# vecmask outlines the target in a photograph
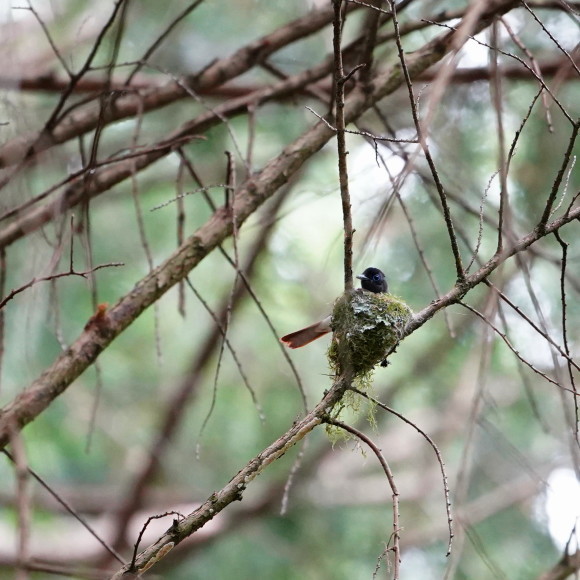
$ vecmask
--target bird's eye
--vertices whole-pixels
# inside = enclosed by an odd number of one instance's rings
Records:
[[[381,277],[380,274],[375,274],[375,276],[374,274],[372,278],[373,280],[373,281],[377,282],[381,281]]]

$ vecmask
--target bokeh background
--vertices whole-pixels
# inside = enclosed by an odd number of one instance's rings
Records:
[[[177,286],[137,319],[48,409],[22,431],[21,458],[127,560],[147,518],[172,511],[188,514],[304,413],[301,393],[277,337],[326,316],[343,287],[343,236],[335,140],[331,141],[243,225],[236,240],[209,254],[189,276],[190,284]],[[564,358],[521,316],[482,284],[468,293],[466,302],[483,313],[529,363],[559,384],[551,384],[520,361],[496,333],[461,304],[445,309],[401,344],[387,369],[376,369],[372,393],[428,433],[440,449],[448,476],[456,534],[451,556],[446,557],[448,530],[443,481],[436,455],[423,437],[397,417],[377,411],[371,421],[364,405],[343,415],[377,442],[394,472],[401,498],[402,579],[541,579],[559,561],[567,541],[569,553],[577,552],[576,519],[580,514],[579,451],[573,396],[558,387],[573,388]],[[84,200],[2,247],[2,296],[34,279],[68,271],[71,249],[78,272],[111,263],[87,278],[68,276],[34,285],[7,302],[2,310],[3,343],[0,398],[3,407],[35,379],[80,334],[99,303],[114,304],[201,225],[223,204],[228,150],[234,158],[237,183],[242,182],[313,125],[328,112],[332,91],[328,73],[318,83],[221,121],[197,138],[89,201]],[[451,64],[449,82],[431,109],[437,67],[413,82],[420,114],[429,121],[429,144],[448,197],[465,264],[480,241],[472,271],[495,252],[502,162],[509,191],[508,241],[534,229],[568,149],[579,111],[578,34],[577,4],[536,2],[513,6],[504,19],[467,42]],[[320,427],[250,484],[241,502],[232,505],[153,568],[150,577],[181,578],[371,579],[392,530],[390,489],[376,459],[354,439],[331,441]],[[93,79],[98,88],[72,91],[63,109],[80,112],[103,103],[106,79],[120,87],[139,61],[143,65],[132,81],[138,95],[200,70],[298,18],[331,9],[331,3],[249,0],[164,3],[125,1],[82,81]],[[451,288],[457,278],[432,174],[416,144],[381,142],[376,149],[362,135],[350,134],[347,140],[355,238],[355,274],[372,265],[385,270],[391,290],[417,311]],[[94,129],[3,170],[0,228],[7,228],[28,210],[23,205],[81,169],[156,144],[181,125],[230,100],[315,66],[332,55],[332,20],[277,51],[236,78],[162,106]],[[68,0],[6,2],[1,5],[0,135],[3,146],[43,129],[70,82],[65,69],[80,70],[117,3]],[[10,460],[0,457],[0,577],[105,577],[121,566],[32,476],[23,484]],[[494,272],[490,280],[563,349],[561,288],[562,248],[555,236],[547,236]],[[402,36],[407,54],[447,30],[431,21],[453,26],[469,7],[463,2],[401,2],[399,25],[417,29]],[[364,115],[353,129],[410,140],[416,135],[405,85]],[[290,354],[311,408],[331,383],[325,354],[330,340],[326,338]],[[570,356],[578,355],[579,231],[577,220],[559,231],[568,246],[565,277]],[[398,61],[391,20],[383,13],[373,67],[386,67]],[[558,195],[558,216],[568,208],[580,184],[573,144]],[[343,46],[364,34],[371,9],[351,3],[344,30]],[[552,95],[542,101],[537,80],[513,55],[528,63],[532,54]],[[144,548],[171,524],[172,515],[151,522],[140,544]],[[193,7],[149,56],[147,50],[188,6]],[[225,313],[231,351],[223,345],[214,317]],[[24,527],[17,504],[25,485],[31,519]],[[223,252],[239,263],[251,287],[250,295]],[[508,168],[504,160],[517,133],[518,141]],[[345,67],[356,65],[356,50],[345,56]],[[384,560],[377,577],[392,577]],[[62,187],[32,207],[60,196]],[[27,564],[18,563],[24,541]]]

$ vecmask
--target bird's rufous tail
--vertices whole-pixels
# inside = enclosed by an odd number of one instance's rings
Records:
[[[280,340],[292,349],[302,347],[323,336],[331,331],[330,320],[330,316],[328,318],[302,329],[283,336]]]

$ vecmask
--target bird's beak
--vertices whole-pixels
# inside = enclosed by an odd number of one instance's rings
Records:
[[[362,280],[369,280],[369,278],[363,274],[359,274],[361,275],[356,275],[356,278]]]

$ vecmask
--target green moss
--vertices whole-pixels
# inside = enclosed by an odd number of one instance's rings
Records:
[[[338,405],[331,411],[330,417],[334,419],[340,419],[349,422],[348,418],[340,417],[347,410],[357,415],[361,415],[361,406],[363,407],[362,411],[366,414],[369,425],[375,430],[377,426],[376,417],[376,412],[377,406],[373,401],[362,397],[352,390],[347,390]],[[328,436],[333,445],[337,443],[357,438],[354,435],[331,423],[327,423],[325,428]],[[372,391],[372,386],[369,385],[368,389]]]
[[[355,385],[362,390],[367,390],[371,382],[373,369],[394,349],[402,337],[405,326],[412,316],[412,311],[401,299],[388,294],[375,294],[359,291],[344,295],[335,302],[332,316],[333,340],[328,352],[329,364],[334,373],[340,374],[346,369],[352,369],[355,379]]]
[[[352,384],[360,390],[367,392],[371,390],[374,367],[383,361],[395,348],[402,337],[406,325],[412,316],[412,311],[401,299],[388,294],[374,294],[357,290],[338,299],[334,306],[332,317],[333,338],[328,353],[329,365],[334,374],[352,377]],[[375,425],[375,405],[371,402],[363,399],[353,391],[347,390],[341,400],[330,413],[331,418],[338,419],[344,411],[349,410],[358,413],[362,401],[366,404],[370,424]],[[326,429],[329,437],[333,443],[353,436],[334,425],[327,424]]]

